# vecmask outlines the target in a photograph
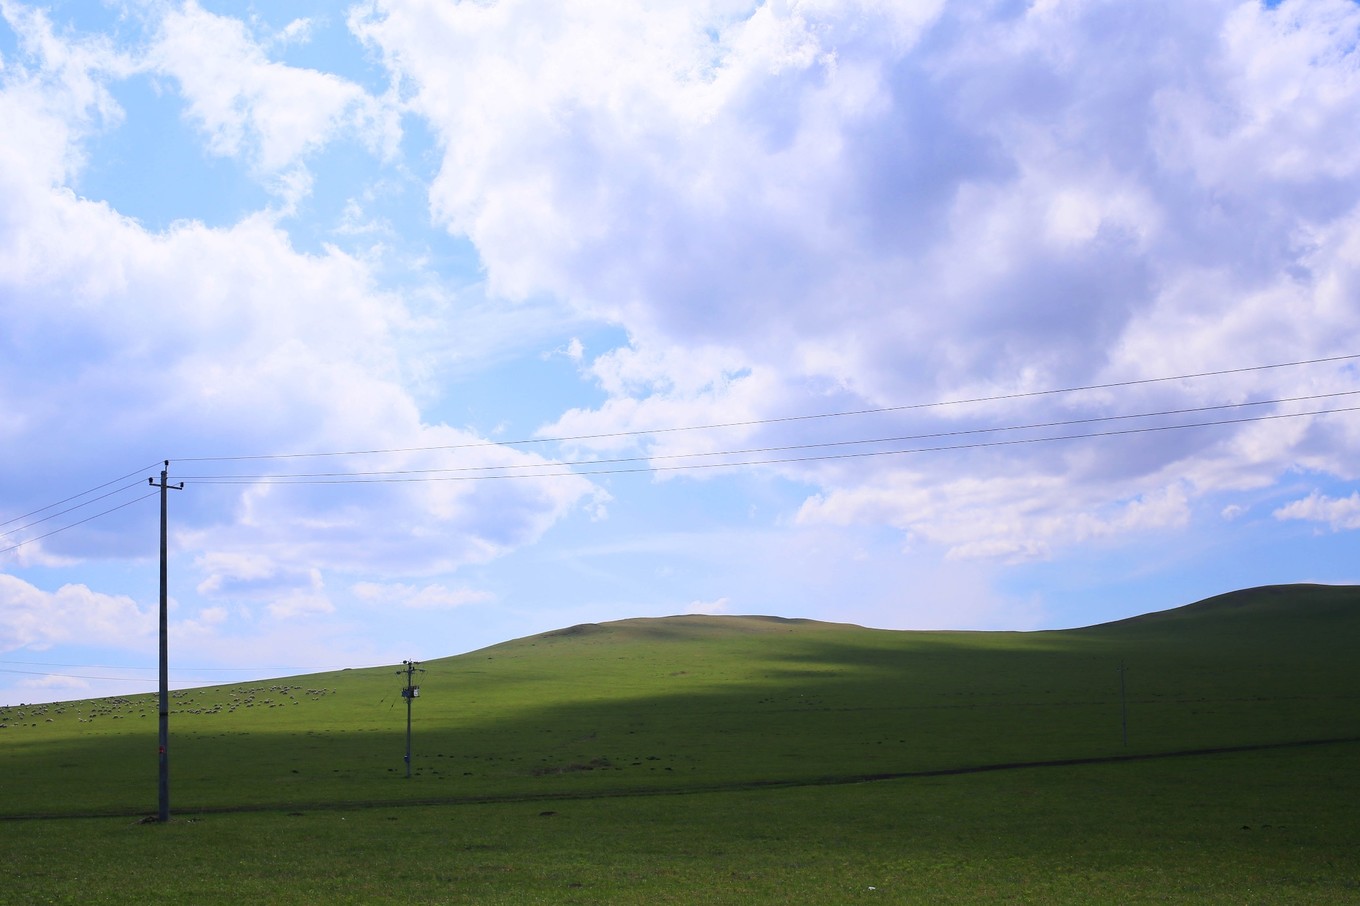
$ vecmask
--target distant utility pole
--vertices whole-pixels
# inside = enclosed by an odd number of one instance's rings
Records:
[[[411,740],[412,714],[412,703],[414,698],[419,696],[419,687],[412,684],[413,674],[418,670],[422,673],[426,671],[418,667],[419,662],[407,659],[402,670],[397,671],[397,675],[405,674],[407,684],[401,693],[407,704],[406,747],[405,759],[406,765],[406,778],[411,778],[412,749]]]
[[[1119,668],[1120,680],[1121,708],[1121,723],[1123,746],[1127,749],[1128,741],[1127,703],[1126,690],[1126,670],[1125,663],[1121,660]]]
[[[165,461],[158,485],[154,479],[148,478],[149,485],[160,488],[159,634],[159,787],[159,801],[158,820],[162,823],[169,822],[168,722],[169,706],[168,675],[168,590],[167,549],[167,490],[172,489],[182,490],[185,484],[171,485],[167,481],[169,461]]]

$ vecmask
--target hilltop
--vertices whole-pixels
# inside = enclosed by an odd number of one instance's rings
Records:
[[[1290,584],[1266,586],[1229,592],[1179,607],[1140,615],[1090,628],[1105,628],[1211,619],[1250,619],[1273,622],[1286,621],[1294,623],[1322,620],[1336,620],[1343,623],[1360,618],[1360,587],[1310,584]]]
[[[1101,635],[1113,638],[1143,638],[1147,628],[1216,632],[1233,625],[1262,634],[1291,626],[1295,632],[1332,636],[1331,630],[1342,629],[1341,638],[1347,638],[1347,627],[1360,627],[1360,586],[1332,586],[1312,584],[1291,584],[1259,587],[1229,592],[1188,604],[1113,621],[1065,630],[1038,630],[1018,633],[1006,631],[988,632],[952,630],[875,630],[853,624],[759,615],[682,615],[580,624],[494,645],[484,650],[508,652],[520,647],[565,640],[626,642],[711,640],[725,636],[816,634],[865,632],[910,637],[965,635],[979,637],[1021,635],[1028,636]]]

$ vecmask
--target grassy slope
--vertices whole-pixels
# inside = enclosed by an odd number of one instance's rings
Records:
[[[176,809],[420,798],[572,794],[591,791],[713,786],[931,770],[998,763],[1119,755],[1360,735],[1360,672],[1353,670],[1352,649],[1360,634],[1360,589],[1301,587],[1242,592],[1181,609],[1082,630],[1030,633],[888,632],[850,626],[754,617],[678,617],[580,626],[426,664],[415,709],[415,778],[404,780],[404,707],[394,669],[352,671],[178,693],[172,715],[172,784]],[[0,712],[3,814],[152,810],[154,802],[156,708],[153,695]],[[1119,663],[1127,665],[1129,746],[1122,745]]]
[[[416,777],[407,782],[401,760],[405,722],[395,667],[184,692],[171,719],[175,814],[199,819],[143,832],[125,820],[0,823],[0,843],[14,868],[13,901],[96,901],[84,879],[96,878],[117,900],[351,902],[415,899],[455,902],[828,902],[873,892],[897,902],[965,902],[1003,898],[1082,903],[1111,884],[1125,902],[1351,902],[1360,892],[1354,853],[1360,839],[1355,743],[1197,758],[800,789],[741,791],[768,782],[1360,736],[1360,683],[1351,664],[1360,628],[1360,589],[1292,587],[1236,593],[1185,608],[1081,630],[1038,633],[899,633],[768,618],[684,617],[577,627],[427,664],[415,710]],[[0,713],[0,813],[154,812],[156,718],[152,696]],[[543,797],[540,801],[341,812],[313,807],[361,801],[465,800],[477,797]],[[144,865],[157,831],[166,833],[179,871],[173,884]],[[696,795],[552,802],[547,797],[700,788],[730,790]],[[1129,747],[1120,740],[1119,662],[1128,666]],[[73,870],[54,857],[74,843],[90,854]],[[204,815],[204,809],[254,804],[274,812]]]

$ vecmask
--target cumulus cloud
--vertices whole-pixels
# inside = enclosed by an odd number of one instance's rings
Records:
[[[710,601],[703,601],[697,600],[689,603],[684,610],[684,614],[711,615],[725,614],[729,612],[729,600],[725,597]]]
[[[483,590],[468,588],[451,588],[439,583],[422,586],[403,583],[386,583],[362,582],[353,587],[354,594],[363,601],[380,606],[392,606],[419,609],[449,609],[477,603],[483,603],[494,600],[494,595]]]
[[[424,349],[437,340],[439,326],[413,316],[403,297],[379,287],[370,264],[329,246],[311,254],[298,251],[275,217],[263,212],[218,229],[187,221],[154,233],[102,203],[78,197],[64,185],[69,170],[43,163],[77,158],[99,110],[111,111],[103,84],[110,76],[110,57],[53,35],[44,19],[4,6],[5,15],[36,36],[26,56],[0,69],[0,107],[16,126],[0,137],[0,159],[25,163],[0,169],[0,288],[6,327],[0,338],[0,437],[17,455],[0,484],[14,512],[50,493],[24,475],[34,469],[93,485],[140,463],[174,459],[172,480],[189,476],[189,490],[175,494],[175,546],[196,556],[201,592],[230,598],[325,569],[426,574],[486,561],[535,539],[594,492],[589,482],[571,476],[494,482],[457,480],[459,468],[548,466],[542,456],[492,445],[474,432],[425,422],[411,387],[427,372]],[[349,87],[314,98],[308,79],[268,65],[242,49],[235,25],[198,75],[229,58],[246,67],[218,87],[228,93],[202,112],[227,141],[258,140],[263,160],[283,167],[305,153],[356,96]],[[387,449],[407,452],[307,462],[311,471],[405,471],[408,480],[444,468],[443,482],[286,487],[251,481],[248,475],[286,471],[282,460],[229,470],[221,458],[244,454]],[[147,555],[141,524],[135,531],[71,532],[24,549],[29,561],[90,553]],[[197,38],[226,26],[190,3],[168,16],[161,61],[186,60]],[[322,613],[331,605],[308,580],[300,597],[290,593],[273,607],[280,613]],[[226,470],[242,484],[214,486],[203,478]],[[275,133],[297,113],[303,131]],[[317,108],[322,119],[309,119],[293,106]],[[86,438],[53,448],[50,438]]]
[[[323,579],[319,569],[308,569],[308,587],[296,589],[283,596],[271,600],[267,607],[269,614],[276,619],[289,619],[329,614],[335,612],[335,607],[325,592]]]
[[[400,132],[394,115],[357,85],[334,74],[284,65],[268,59],[263,45],[239,19],[212,14],[191,0],[165,14],[147,58],[149,66],[176,79],[188,104],[188,115],[207,138],[209,150],[218,155],[246,158],[263,174],[278,178],[280,187],[295,196],[306,188],[305,172],[295,168],[306,155],[320,148],[341,131],[352,131],[381,153],[392,153]],[[306,20],[295,20],[278,36],[285,41],[304,39],[309,26]]]
[[[228,617],[228,611],[222,607],[210,607],[201,609],[198,616],[198,622],[205,625],[215,625],[220,624],[226,621]]]
[[[1296,500],[1274,511],[1274,518],[1281,520],[1298,520],[1328,524],[1332,531],[1354,530],[1360,527],[1360,492],[1345,498],[1333,498],[1315,491],[1307,497]]]
[[[194,563],[195,569],[206,576],[197,585],[196,590],[199,595],[209,598],[243,601],[274,599],[296,595],[300,591],[318,592],[323,584],[316,568],[306,568],[294,561],[281,561],[275,556],[255,550],[241,551],[213,550],[197,557]]]
[[[1356,58],[1360,8],[1349,2],[1083,3],[884,6],[876,3],[702,4],[525,4],[416,6],[373,0],[354,14],[351,28],[380,52],[443,144],[443,163],[429,193],[434,217],[478,246],[493,292],[513,299],[551,293],[630,331],[629,346],[599,355],[587,366],[608,400],[547,425],[544,434],[609,434],[1132,380],[1340,354],[1360,323],[1353,290],[1360,272],[1360,157],[1350,136],[1360,111]],[[801,517],[879,519],[959,552],[1029,558],[1090,537],[1185,524],[1197,499],[1224,489],[1260,486],[1300,462],[1340,475],[1360,438],[1348,423],[1304,419],[1086,445],[1023,444],[985,454],[783,464],[780,473],[818,488]],[[719,434],[600,439],[600,451],[633,445],[650,455],[906,435],[1258,399],[1349,386],[1345,373],[1283,371],[975,408],[943,408],[833,431],[741,426]]]
[[[1121,499],[1090,492],[1081,500],[1064,500],[1063,479],[1053,476],[1042,482],[1031,480],[1026,496],[1015,495],[1011,480],[1003,477],[984,479],[964,478],[934,487],[922,487],[916,476],[900,471],[884,482],[825,492],[807,499],[796,518],[800,525],[884,524],[897,526],[913,538],[942,545],[950,558],[1016,561],[1048,557],[1056,547],[1068,546],[1130,532],[1145,532],[1182,526],[1189,518],[1185,487],[1174,484],[1155,494],[1133,494]]]
[[[27,184],[45,187],[71,179],[84,165],[85,154],[80,141],[92,134],[118,125],[124,113],[106,86],[107,79],[123,75],[135,68],[132,60],[101,38],[66,38],[57,34],[47,14],[6,0],[0,3],[0,15],[18,37],[21,55],[1,61],[0,74],[0,113],[6,125],[4,140],[0,142],[0,171],[8,175],[11,188]]]
[[[92,639],[114,648],[133,648],[149,645],[156,632],[156,615],[153,609],[143,609],[130,597],[96,592],[81,584],[66,584],[54,591],[46,591],[15,576],[0,573],[0,650],[11,650],[23,647],[39,649],[66,642],[88,643]]]

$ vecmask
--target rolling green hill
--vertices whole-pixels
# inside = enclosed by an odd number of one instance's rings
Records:
[[[176,692],[171,716],[173,800],[177,811],[388,801],[543,797],[821,782],[1018,763],[1105,758],[1360,736],[1360,677],[1352,663],[1360,632],[1360,589],[1298,586],[1241,591],[1180,608],[1086,629],[1028,633],[903,632],[766,617],[685,616],[577,626],[423,664],[422,695],[414,703],[414,778],[404,777],[405,709],[395,668],[374,668]],[[145,696],[0,710],[0,772],[4,814],[129,813],[154,809],[156,702]]]
[[[1249,590],[1134,619],[1076,630],[1027,633],[892,632],[769,617],[674,617],[577,626],[426,664],[414,710],[415,776],[404,776],[405,705],[396,666],[175,692],[171,723],[172,822],[164,825],[138,820],[156,810],[156,698],[149,695],[0,710],[0,904],[63,903],[637,903],[1047,903],[1342,904],[1360,901],[1360,712],[1353,652],[1360,635],[1360,589],[1294,586]]]

